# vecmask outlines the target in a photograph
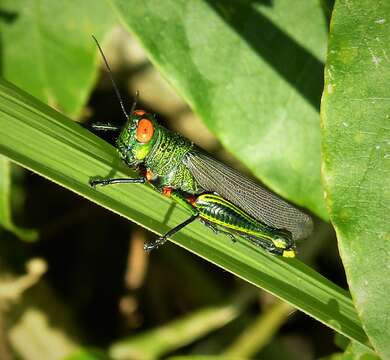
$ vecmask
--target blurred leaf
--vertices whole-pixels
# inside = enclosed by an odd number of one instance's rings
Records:
[[[351,342],[344,353],[336,353],[330,356],[323,358],[319,359],[322,360],[381,360],[381,358],[377,356],[374,352],[368,349],[355,342]]]
[[[105,1],[86,0],[82,1],[71,0],[65,1],[37,0],[2,0],[0,7],[0,69],[2,76],[47,103],[65,113],[72,115],[78,114],[87,100],[97,74],[97,49],[91,37],[94,33],[99,39],[114,23],[112,11]]]
[[[11,213],[12,213],[10,197],[11,187],[11,165],[9,160],[5,157],[0,155],[0,225],[17,236],[23,240],[30,241],[36,240],[38,234],[35,230],[31,229],[25,229],[17,226],[13,223]]]
[[[320,179],[320,149],[319,106],[323,83],[323,61],[325,53],[327,31],[326,20],[319,1],[297,2],[292,6],[290,0],[279,0],[264,4],[256,1],[204,1],[172,0],[148,2],[141,0],[111,0],[124,22],[142,43],[154,63],[200,116],[228,150],[237,157],[271,188],[283,196],[308,208],[326,220],[327,216]]]
[[[40,282],[27,290],[14,303],[8,302],[12,305],[7,308],[6,317],[6,326],[7,338],[12,349],[19,355],[18,359],[29,360],[42,360],[59,359],[73,352],[81,345],[77,343],[83,340],[77,323],[71,311],[61,301],[47,285],[44,281]]]
[[[173,226],[188,218],[188,214],[179,207],[175,207],[168,221],[164,220],[170,202],[146,185],[133,185],[111,186],[95,189],[91,188],[88,183],[92,176],[116,176],[123,177],[133,173],[122,164],[114,148],[82,127],[10,84],[0,79],[0,152],[14,161],[83,196],[159,234],[164,233]],[[241,238],[235,244],[227,237],[215,234],[197,221],[174,236],[174,242],[253,284],[266,290],[348,337],[364,344],[367,340],[348,293],[296,259],[287,259],[270,255]]]
[[[222,356],[214,355],[191,355],[187,356],[176,356],[168,357],[167,360],[242,360],[246,360],[248,359],[237,357],[233,357],[221,355]]]
[[[330,21],[332,12],[335,0],[320,0],[320,3],[322,7],[324,13],[329,23]]]
[[[351,342],[349,339],[342,335],[338,333],[335,333],[334,340],[335,345],[341,349],[345,351]]]
[[[285,322],[295,309],[288,304],[282,301],[278,301],[257,317],[243,332],[236,340],[231,343],[229,347],[225,350],[224,355],[232,357],[253,358],[266,345],[267,345],[274,335]]]
[[[19,300],[24,292],[35,285],[40,280],[42,276],[47,270],[47,263],[43,259],[39,258],[32,258],[25,264],[27,272],[26,274],[18,276],[8,276],[7,272],[0,277],[0,299],[5,302],[15,302]]]
[[[109,356],[98,350],[92,349],[83,348],[70,355],[62,359],[65,360],[108,360],[112,359]]]
[[[38,309],[30,307],[24,311],[18,322],[12,326],[8,333],[8,336],[14,350],[16,350],[23,360],[58,359],[74,350],[76,345],[60,328],[53,328],[50,324],[48,319],[46,313]]]
[[[390,223],[388,215],[390,211],[390,87],[390,28],[389,24],[390,2],[386,1],[374,2],[367,0],[336,1],[332,19],[329,46],[325,89],[322,106],[324,176],[327,198],[331,219],[336,229],[340,251],[355,304],[368,335],[374,347],[383,358],[390,358],[390,322],[388,316],[390,309],[388,298],[390,291],[389,273],[390,269]]]
[[[214,330],[224,326],[236,318],[241,312],[242,306],[246,299],[236,299],[240,301],[232,302],[225,305],[215,306],[201,309],[180,319],[175,320],[167,324],[138,335],[120,341],[111,346],[110,351],[111,357],[115,359],[159,359],[163,355],[178,349],[195,341]]]

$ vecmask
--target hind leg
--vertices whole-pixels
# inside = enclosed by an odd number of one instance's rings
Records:
[[[202,218],[200,218],[200,222],[210,229],[216,234],[223,234],[230,237],[233,242],[237,242],[237,238],[235,236],[235,235],[228,231],[223,230],[217,225],[210,222]]]

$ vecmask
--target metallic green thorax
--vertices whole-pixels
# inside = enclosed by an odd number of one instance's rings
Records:
[[[190,194],[198,194],[203,191],[194,178],[191,172],[185,165],[183,161],[184,156],[194,147],[193,143],[179,134],[171,131],[158,124],[154,117],[150,114],[146,114],[142,116],[133,115],[126,124],[117,140],[117,144],[118,150],[121,156],[128,165],[133,168],[138,168],[142,166],[152,174],[151,184],[159,190],[166,186],[174,188]],[[142,118],[147,118],[154,124],[154,131],[153,138],[149,142],[144,144],[137,141],[135,134],[138,122]]]
[[[153,175],[157,176],[159,185],[164,186],[169,186],[191,194],[199,194],[202,190],[194,178],[191,172],[185,165],[183,161],[184,156],[193,148],[193,143],[179,134],[170,131],[165,128],[160,126],[158,129],[158,138],[151,152],[146,158],[145,165],[147,168],[152,170]]]

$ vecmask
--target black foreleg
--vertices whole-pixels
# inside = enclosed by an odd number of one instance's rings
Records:
[[[143,178],[112,178],[112,179],[92,180],[89,181],[89,184],[93,187],[95,187],[97,185],[104,186],[114,184],[134,183],[145,183],[147,179]]]

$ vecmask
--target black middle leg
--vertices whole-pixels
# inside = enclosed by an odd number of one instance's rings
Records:
[[[162,236],[159,237],[144,244],[144,250],[148,252],[158,248],[160,246],[164,244],[167,240],[167,239],[171,237],[183,228],[194,221],[198,216],[198,214],[194,214],[196,215],[193,215],[188,219],[175,227]]]

